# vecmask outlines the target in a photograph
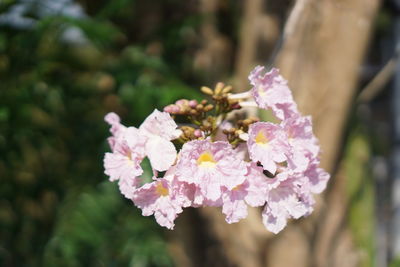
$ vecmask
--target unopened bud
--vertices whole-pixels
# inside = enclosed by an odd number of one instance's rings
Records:
[[[215,101],[221,101],[222,97],[218,95],[214,95],[213,98]]]
[[[193,134],[194,134],[194,136],[198,138],[203,137],[203,132],[201,130],[197,129],[196,129]]]
[[[164,112],[170,113],[173,113],[172,109],[173,111],[173,107],[171,105],[167,105],[169,106],[164,107],[163,111],[164,109]]]
[[[169,105],[165,107],[164,106],[164,111],[168,113],[175,114],[179,113],[181,111],[179,107],[176,105],[172,104],[170,105]]]
[[[189,101],[189,105],[191,108],[195,108],[197,105],[199,103],[195,100],[191,100]]]
[[[218,82],[215,88],[215,93],[216,95],[220,95],[222,91],[223,87],[224,89],[224,84],[222,82]]]
[[[205,94],[212,95],[214,94],[213,90],[208,87],[203,86],[202,88],[201,86],[201,91]]]
[[[186,99],[181,99],[179,100],[178,100],[174,103],[179,106],[184,106],[188,104],[188,100]]]
[[[204,99],[200,102],[202,105],[206,105],[208,101]]]
[[[204,106],[202,104],[198,104],[196,107],[196,110],[200,112],[202,112],[204,110]]]
[[[250,125],[253,121],[250,119],[246,119],[243,121],[243,125],[246,126]]]
[[[204,111],[207,112],[213,109],[215,107],[211,104],[209,104],[204,107]]]
[[[203,124],[204,127],[207,128],[211,128],[211,123],[207,121],[204,121]]]
[[[222,91],[223,94],[227,94],[228,93],[232,90],[232,86],[226,86]]]

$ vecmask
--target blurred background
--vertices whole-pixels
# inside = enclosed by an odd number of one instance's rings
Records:
[[[280,266],[400,266],[400,65],[398,61],[400,49],[400,0],[238,0],[152,0],[0,0],[0,266]],[[247,74],[258,64],[279,67],[291,88],[303,114],[313,115],[314,129],[323,149],[322,164],[333,176],[325,193],[317,198],[316,209],[312,216],[294,222],[277,236],[268,233],[261,224],[258,210],[250,210],[249,218],[235,225],[227,225],[219,211],[211,209],[187,210],[179,217],[174,231],[167,231],[158,226],[153,218],[142,217],[139,210],[120,195],[116,184],[108,182],[103,172],[103,154],[109,150],[106,140],[110,132],[102,117],[112,110],[120,115],[124,124],[138,126],[149,113],[181,98],[201,99],[198,89],[203,85],[213,87],[218,80],[233,85],[236,91],[248,90]]]

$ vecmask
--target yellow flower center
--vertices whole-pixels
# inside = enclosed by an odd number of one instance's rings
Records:
[[[266,93],[266,92],[263,86],[262,85],[258,85],[257,90],[260,96],[264,96]]]
[[[255,143],[259,145],[264,147],[268,146],[268,139],[262,131],[259,131],[255,138]]]
[[[126,156],[128,161],[128,164],[133,165],[134,163],[132,159],[132,154],[130,153],[129,152]]]
[[[156,191],[159,196],[167,196],[169,193],[168,188],[164,187],[162,183],[163,182],[158,182],[157,186],[156,187]]]
[[[202,167],[209,168],[214,168],[217,162],[215,161],[211,152],[206,151],[201,154],[197,160],[197,164]]]
[[[234,191],[240,190],[242,185],[238,185],[236,186],[231,190]]]

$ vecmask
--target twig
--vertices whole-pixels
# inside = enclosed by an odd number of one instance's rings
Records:
[[[369,102],[377,96],[379,92],[381,92],[385,87],[385,86],[389,81],[395,72],[396,68],[399,58],[399,54],[397,51],[394,56],[393,56],[370,82],[363,88],[361,92],[357,98],[357,103],[364,103]]]

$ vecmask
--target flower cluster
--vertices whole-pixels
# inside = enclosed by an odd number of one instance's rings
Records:
[[[111,127],[110,131],[112,135],[108,140],[112,152],[105,154],[104,162],[105,170],[111,181],[118,181],[121,193],[141,209],[144,216],[154,215],[157,222],[162,226],[172,229],[176,218],[186,207],[199,207],[206,206],[221,207],[228,223],[235,223],[247,216],[247,207],[263,207],[262,217],[265,228],[276,234],[285,227],[289,218],[299,218],[312,213],[314,201],[313,194],[323,192],[330,175],[319,167],[320,146],[312,131],[311,118],[302,116],[298,110],[286,81],[280,76],[277,68],[265,73],[264,67],[256,67],[248,77],[253,88],[249,92],[238,94],[231,94],[231,87],[218,82],[214,90],[205,86],[201,90],[211,99],[199,101],[182,99],[164,108],[164,112],[154,110],[138,128],[123,126],[115,113],[106,114],[105,120]],[[257,118],[248,118],[241,120],[229,119],[230,112],[248,105],[252,105],[271,110],[279,123],[261,121]],[[143,171],[141,164],[145,156],[149,159],[154,175],[151,182],[145,183],[142,177]],[[187,124],[178,126],[174,118],[187,119]]]

